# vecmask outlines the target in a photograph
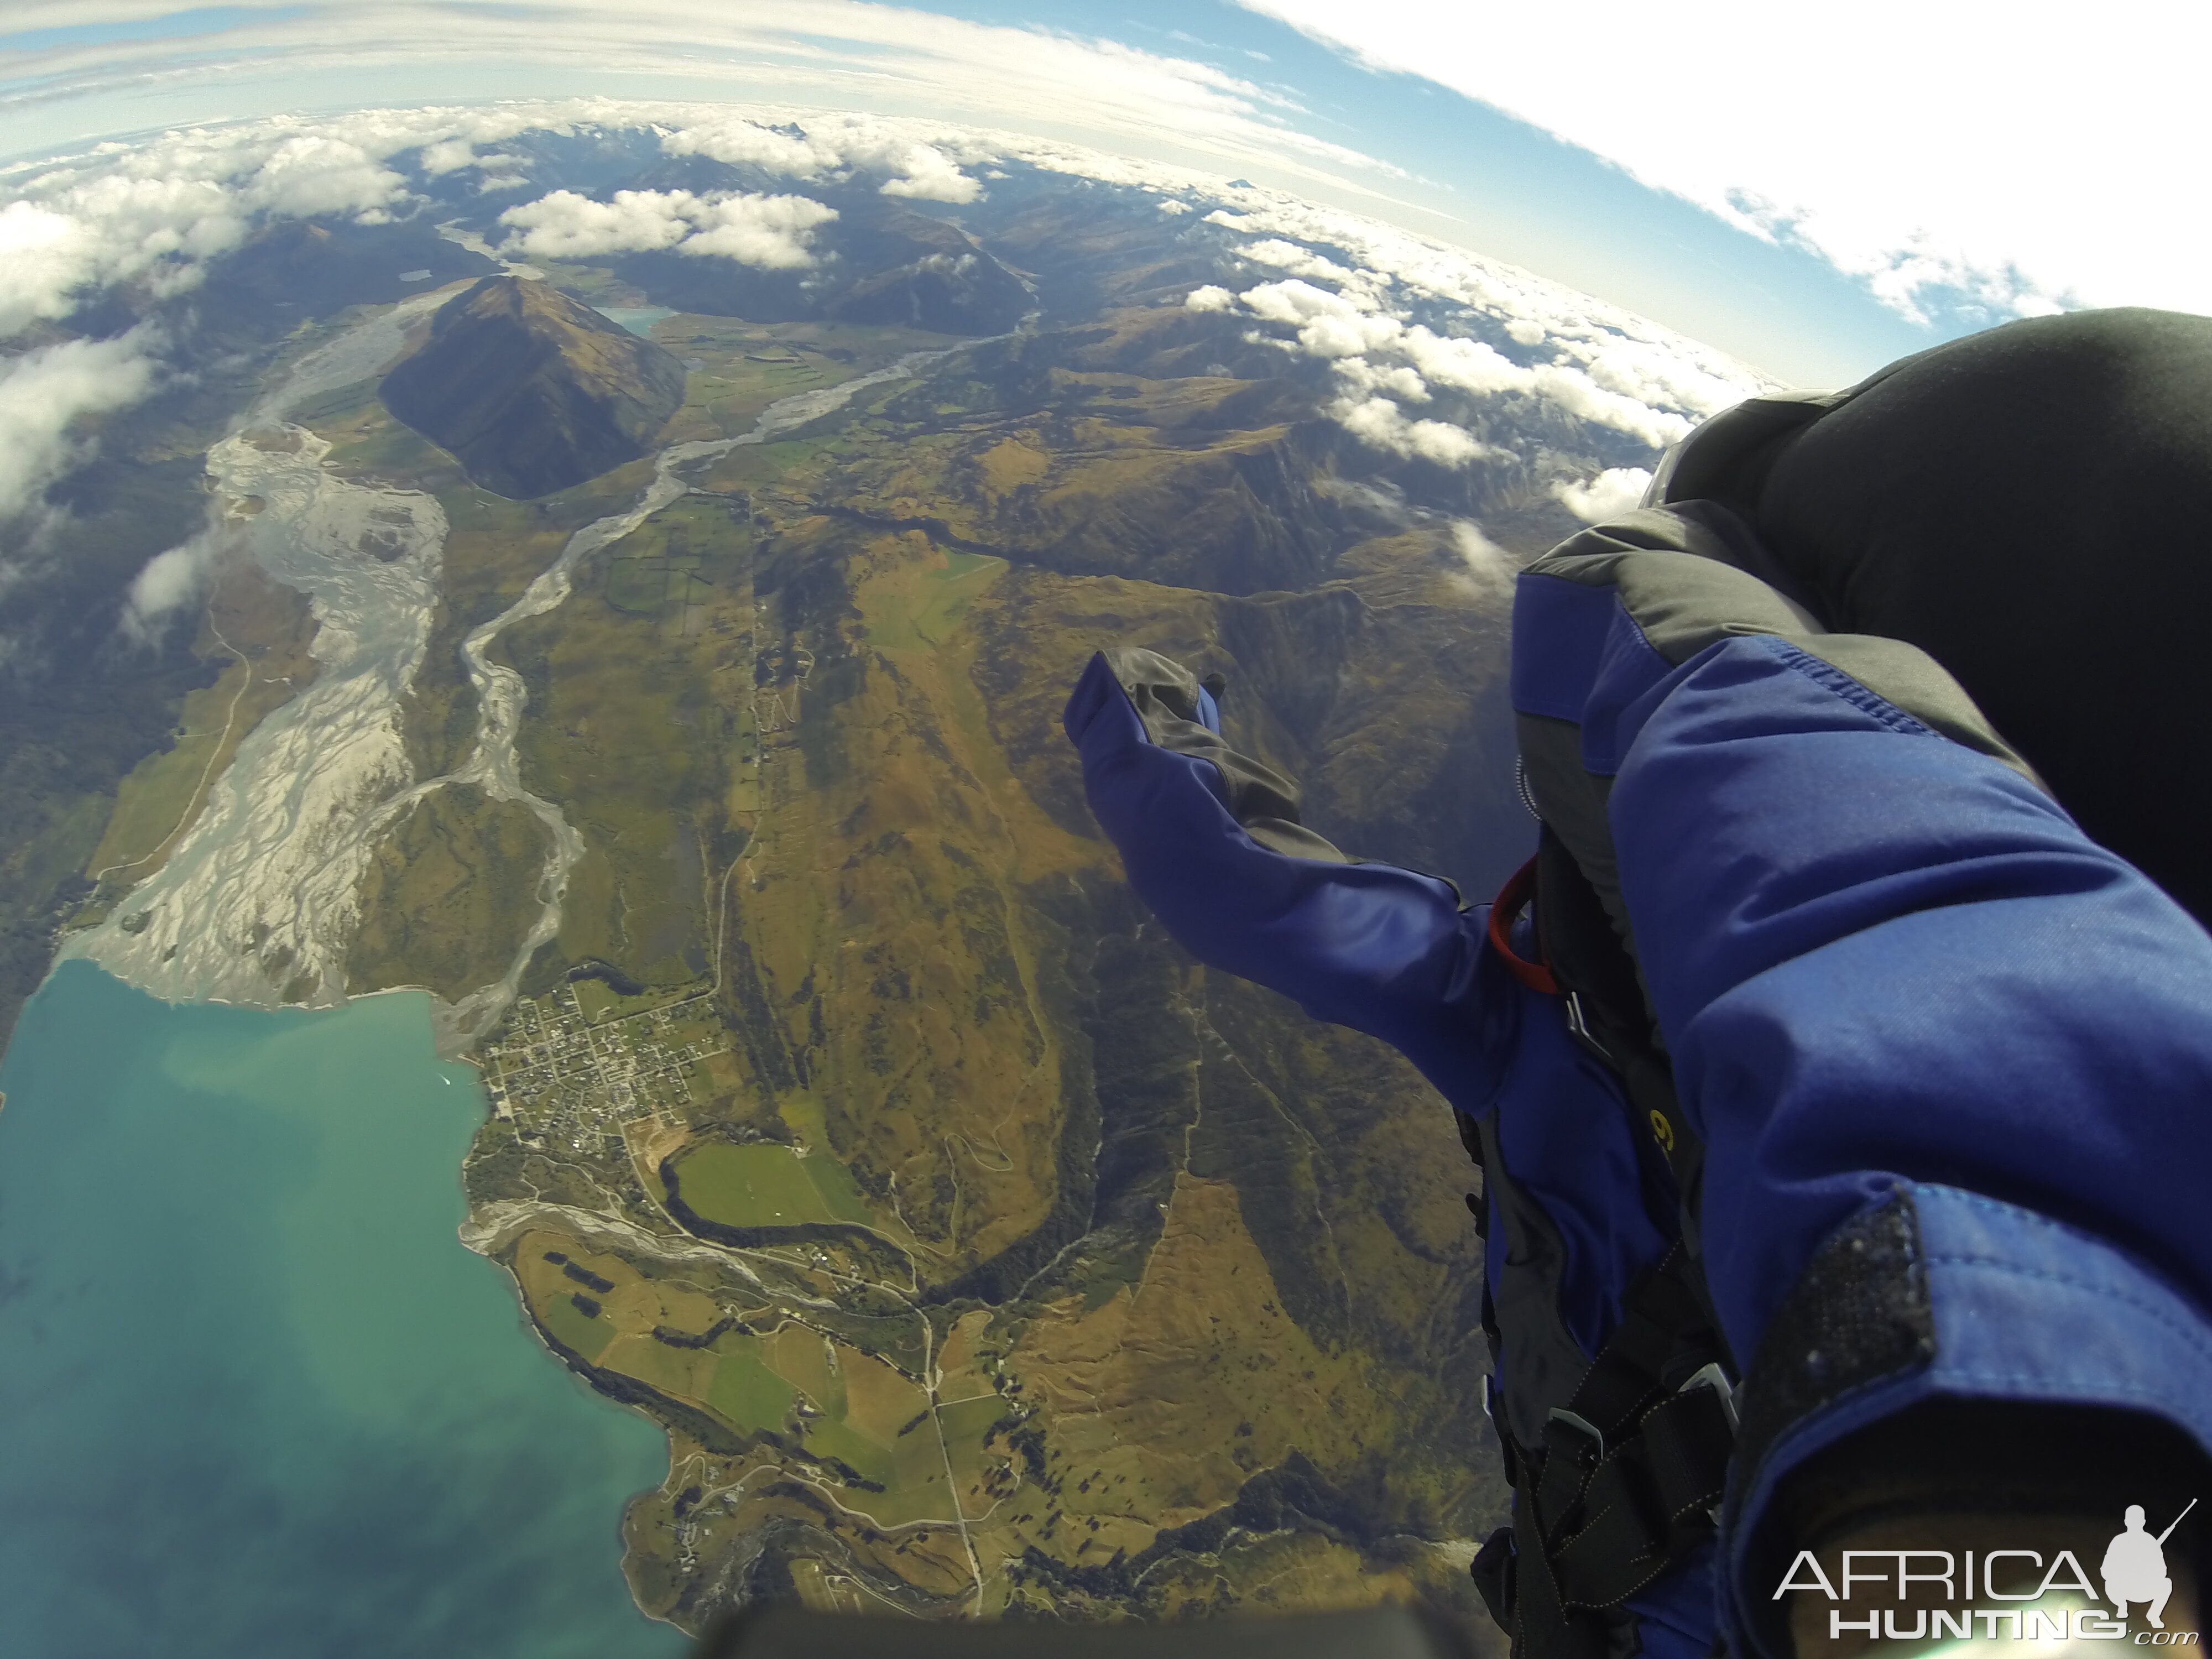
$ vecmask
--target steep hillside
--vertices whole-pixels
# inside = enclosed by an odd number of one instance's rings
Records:
[[[677,357],[543,283],[501,276],[485,278],[439,310],[424,344],[387,374],[381,391],[386,404],[398,418],[453,453],[475,482],[501,495],[521,499],[554,493],[647,453],[684,397],[685,372]]]

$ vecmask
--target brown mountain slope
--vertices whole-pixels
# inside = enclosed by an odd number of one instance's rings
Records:
[[[439,310],[425,343],[386,376],[381,395],[394,416],[454,453],[476,483],[510,498],[536,497],[564,489],[647,453],[684,398],[685,372],[678,358],[544,283],[501,276],[485,278]]]
[[[1401,1057],[1182,956],[1128,891],[1087,807],[1060,709],[1091,650],[1124,639],[1225,674],[1233,740],[1302,780],[1314,824],[1355,853],[1450,875],[1482,894],[1526,854],[1504,692],[1506,569],[1473,563],[1443,499],[1525,510],[1533,484],[1506,465],[1437,486],[1317,419],[1331,383],[1177,299],[969,347],[860,394],[832,416],[702,467],[702,489],[574,567],[569,601],[505,632],[497,647],[530,688],[518,744],[522,775],[583,836],[553,945],[532,964],[522,1007],[483,1055],[507,1111],[486,1122],[466,1178],[491,1253],[513,1268],[533,1324],[580,1374],[668,1427],[676,1477],[629,1511],[626,1568],[642,1606],[693,1630],[744,1596],[1074,1619],[1412,1600],[1473,1628],[1465,1547],[1502,1519],[1506,1498],[1480,1409],[1481,1254],[1462,1199],[1475,1185],[1446,1110]],[[364,911],[463,904],[451,872],[495,868],[489,828],[453,823],[392,849],[406,888],[363,891]],[[446,602],[456,617],[528,574],[517,547],[477,532],[449,545]],[[688,320],[662,331],[705,356],[863,347],[863,325],[809,321],[779,348]],[[386,927],[379,981],[422,982],[434,928]],[[592,1069],[604,1060],[636,1070],[623,1097]],[[578,1303],[574,1265],[612,1287]]]

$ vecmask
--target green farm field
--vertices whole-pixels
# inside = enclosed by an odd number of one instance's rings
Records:
[[[791,1318],[763,1334],[726,1327],[702,1346],[665,1339],[706,1322],[713,1304],[680,1281],[648,1279],[617,1256],[587,1251],[557,1232],[535,1231],[520,1242],[514,1264],[532,1314],[548,1333],[591,1365],[631,1378],[669,1399],[701,1410],[741,1439],[758,1437],[868,1484],[849,1491],[845,1502],[861,1507],[882,1527],[945,1522],[954,1518],[947,1464],[956,1482],[973,1488],[984,1478],[990,1432],[1019,1410],[1006,1396],[970,1397],[938,1410],[925,1383],[882,1356]]]
[[[839,1224],[879,1226],[848,1171],[834,1159],[819,1156],[800,1157],[787,1146],[769,1143],[738,1145],[709,1141],[684,1155],[672,1166],[683,1200],[702,1218],[734,1227],[779,1227]]]
[[[899,580],[878,582],[864,636],[871,646],[894,650],[934,649],[947,643],[973,602],[1009,567],[1006,560],[991,556],[947,550]]]

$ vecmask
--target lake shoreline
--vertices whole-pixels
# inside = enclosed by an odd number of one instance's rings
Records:
[[[27,1006],[3,1065],[10,1109],[0,1122],[0,1274],[21,1340],[0,1352],[0,1578],[23,1652],[157,1651],[182,1659],[313,1650],[347,1659],[405,1650],[503,1659],[673,1659],[688,1638],[642,1611],[623,1566],[626,1511],[666,1480],[666,1437],[648,1417],[576,1382],[512,1332],[527,1321],[512,1274],[464,1248],[460,1157],[487,1109],[474,1073],[435,1055],[426,996],[381,992],[333,1010],[276,1011],[155,999],[88,963],[60,963]]]

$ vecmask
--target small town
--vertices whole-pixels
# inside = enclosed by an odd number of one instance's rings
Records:
[[[692,1098],[691,1081],[702,1062],[728,1048],[708,1036],[685,1036],[684,1027],[698,1030],[699,1015],[711,1016],[709,991],[703,986],[672,1001],[625,1015],[609,1009],[594,1018],[575,980],[542,999],[518,1000],[504,1028],[483,1049],[484,1081],[496,1116],[514,1121],[525,1140],[564,1145],[575,1152],[602,1156],[617,1152],[624,1124],[646,1115],[672,1122]]]

